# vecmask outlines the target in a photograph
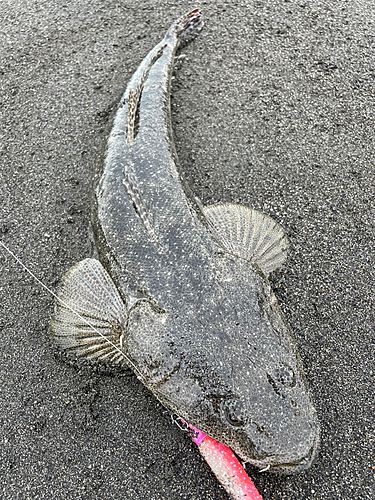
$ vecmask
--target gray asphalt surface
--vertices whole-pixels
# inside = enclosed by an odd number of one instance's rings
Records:
[[[292,244],[288,266],[273,278],[274,289],[297,340],[323,429],[319,458],[311,470],[294,476],[276,476],[247,469],[265,500],[325,499],[375,499],[374,351],[375,347],[374,306],[374,196],[375,182],[374,155],[375,16],[373,2],[288,0],[171,2],[166,0],[79,0],[72,2],[37,0],[0,1],[0,116],[0,237],[53,290],[64,272],[74,263],[87,256],[92,173],[105,144],[113,112],[131,74],[149,50],[159,41],[172,21],[196,5],[202,7],[206,28],[192,44],[182,49],[174,81],[172,107],[176,146],[192,190],[206,203],[225,201],[240,202],[270,214],[284,226]],[[48,326],[54,300],[0,248],[0,497],[4,499],[110,499],[159,500],[228,498],[190,440],[171,421],[163,409],[130,372],[113,372],[70,364],[57,356],[49,341]]]

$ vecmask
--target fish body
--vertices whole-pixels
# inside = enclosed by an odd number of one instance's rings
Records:
[[[280,311],[268,280],[268,274],[281,265],[285,258],[287,240],[282,229],[269,217],[249,208],[233,204],[222,204],[204,207],[192,196],[179,175],[171,128],[169,98],[174,56],[181,38],[202,25],[198,9],[174,22],[164,38],[145,58],[130,81],[118,108],[108,143],[104,164],[95,193],[93,225],[99,260],[87,259],[74,266],[64,277],[52,322],[52,331],[58,343],[76,356],[128,366],[166,407],[216,440],[230,447],[244,460],[277,472],[289,472],[309,467],[316,453],[319,438],[319,427],[294,341]]]

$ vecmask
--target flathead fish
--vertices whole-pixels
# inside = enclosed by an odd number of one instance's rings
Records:
[[[59,345],[75,356],[129,367],[166,408],[216,440],[230,447],[242,460],[276,472],[291,472],[311,466],[319,440],[319,427],[294,340],[282,316],[268,279],[270,273],[281,266],[285,260],[288,241],[282,228],[268,216],[245,206],[225,203],[203,207],[192,195],[178,171],[170,118],[170,91],[174,57],[179,41],[202,27],[200,10],[194,10],[171,25],[164,38],[144,59],[130,81],[119,105],[108,141],[104,164],[95,189],[93,227],[98,259],[85,259],[69,270],[63,279],[52,323],[52,332]]]

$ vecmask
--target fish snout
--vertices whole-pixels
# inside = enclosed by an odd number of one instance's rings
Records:
[[[271,472],[289,474],[301,471],[310,468],[316,457],[320,441],[320,429],[315,415],[311,421],[305,422],[303,426],[295,426],[292,432],[286,424],[283,430],[288,432],[277,432],[268,425],[257,425],[257,433],[261,435],[260,439],[253,439],[248,451],[242,450],[237,453],[244,461],[262,469],[266,469]]]

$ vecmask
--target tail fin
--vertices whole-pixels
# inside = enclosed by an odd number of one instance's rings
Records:
[[[179,39],[188,38],[192,35],[201,30],[204,24],[201,13],[199,8],[198,8],[181,17],[181,18],[174,22],[168,31],[167,35],[174,33]]]

